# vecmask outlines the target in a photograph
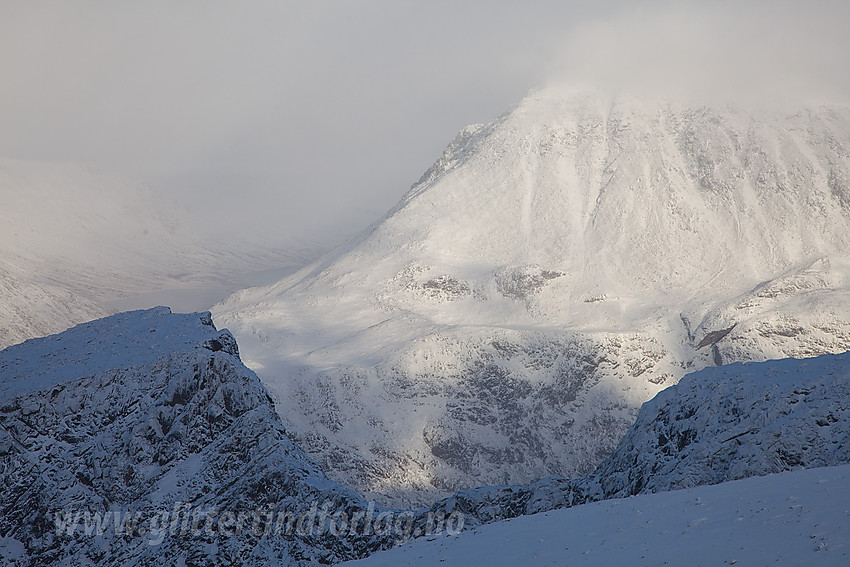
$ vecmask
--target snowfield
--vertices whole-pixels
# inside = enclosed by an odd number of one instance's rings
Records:
[[[850,345],[850,111],[841,106],[772,110],[686,104],[554,87],[536,91],[492,124],[466,127],[393,210],[357,239],[313,265],[273,285],[240,291],[213,308],[214,319],[237,336],[247,365],[259,373],[298,442],[334,478],[370,496],[399,507],[426,505],[457,490],[479,485],[525,483],[552,473],[573,478],[591,472],[615,447],[635,419],[640,405],[687,373],[718,364],[844,352]]]
[[[633,565],[638,566],[678,565],[701,566],[743,565],[834,566],[850,564],[850,464],[835,467],[796,471],[702,487],[593,503],[572,508],[540,513],[483,526],[455,536],[419,540],[345,565],[368,567],[460,566],[483,565],[494,567],[525,565],[540,567]]]

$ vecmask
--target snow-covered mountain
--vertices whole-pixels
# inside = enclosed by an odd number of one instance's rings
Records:
[[[712,566],[723,565],[806,565],[830,567],[850,563],[850,529],[847,522],[850,505],[850,464],[836,467],[791,472],[703,487],[596,503],[569,509],[546,512],[485,526],[450,537],[422,539],[405,546],[346,564],[361,567],[464,567],[470,565],[487,565],[491,567],[512,567],[518,565],[562,566],[567,565],[599,566],[622,565],[648,566],[666,565]]]
[[[755,110],[729,105],[693,105],[554,87],[537,91],[492,124],[467,127],[388,215],[356,240],[317,263],[273,285],[239,292],[213,309],[215,319],[235,332],[247,364],[259,373],[298,442],[335,478],[395,505],[422,504],[459,489],[484,484],[524,483],[553,473],[572,478],[589,472],[613,449],[634,420],[640,405],[690,371],[722,363],[840,352],[850,349],[850,108],[816,105],[793,110]]]
[[[351,565],[529,565],[679,564],[708,565],[741,563],[834,565],[846,563],[850,550],[848,522],[850,459],[850,352],[801,360],[791,359],[730,365],[693,372],[643,405],[635,423],[610,457],[586,477],[574,479],[551,477],[527,486],[485,487],[465,491],[435,505],[433,511],[463,513],[467,530],[457,537],[415,542],[396,550],[377,554]]]
[[[357,525],[354,516],[384,512],[328,478],[289,438],[259,378],[241,364],[236,343],[228,331],[216,331],[208,313],[177,315],[162,307],[149,310],[124,313],[81,325],[57,335],[31,340],[0,351],[0,553],[4,565],[269,565],[300,565],[362,557],[369,551],[390,546],[400,534],[389,530],[379,534]],[[316,510],[344,514],[352,520],[337,533],[319,532]]]
[[[482,487],[461,492],[434,505],[433,509],[447,512],[462,511],[470,525],[602,500],[709,485],[798,469],[850,464],[850,352],[804,359],[789,359],[734,364],[704,369],[686,376],[677,384],[666,389],[642,406],[636,421],[611,455],[592,472],[581,478],[549,477],[525,486]]]
[[[234,241],[217,241],[206,235],[192,215],[152,190],[112,174],[84,166],[2,159],[0,165],[0,347],[63,330],[75,323],[98,318],[134,303],[134,297],[166,290],[190,289],[199,294],[210,288],[222,290],[210,303],[245,284],[244,273],[306,261],[295,251],[280,251]],[[144,297],[135,304],[145,304]]]
[[[612,519],[604,520],[612,509],[627,510],[638,524],[637,509],[661,515],[683,507],[689,523],[694,510],[682,502],[719,501],[711,510],[720,523],[731,515],[730,500],[740,503],[741,493],[758,494],[755,513],[786,508],[789,489],[823,514],[830,528],[816,544],[841,549],[847,534],[834,528],[836,514],[845,514],[843,480],[828,471],[706,492],[688,492],[652,500],[584,506],[590,502],[719,483],[782,471],[850,463],[850,353],[812,358],[725,365],[690,374],[643,406],[636,422],[611,456],[585,478],[549,477],[530,485],[482,487],[461,492],[426,509],[408,512],[381,508],[325,476],[320,467],[293,442],[269,394],[255,374],[241,364],[237,342],[227,330],[217,331],[208,313],[173,314],[165,307],[110,316],[46,338],[33,339],[0,351],[0,535],[0,554],[9,565],[268,565],[302,565],[356,559],[424,535],[435,537],[519,516],[575,507],[574,517],[558,510],[554,526],[539,517],[485,529],[514,531],[516,554],[536,547],[527,537],[526,522],[543,530],[558,529],[572,518],[587,518],[610,532]],[[418,543],[398,556],[404,561],[422,549]],[[461,536],[460,545],[477,545],[478,536]],[[790,520],[809,521],[796,509]],[[765,538],[770,522],[753,534]],[[703,535],[717,542],[716,530]],[[444,549],[437,557],[453,559]]]

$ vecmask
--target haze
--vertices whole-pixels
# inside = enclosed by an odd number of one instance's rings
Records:
[[[558,2],[401,2],[383,0],[355,2],[3,2],[0,11],[0,156],[86,163],[136,178],[186,204],[193,213],[209,220],[209,229],[225,234],[242,234],[283,246],[296,241],[326,247],[379,219],[438,156],[460,128],[469,123],[490,121],[537,86],[551,80],[598,84],[617,89],[633,87],[762,98],[777,95],[844,101],[850,89],[849,7],[846,2]]]

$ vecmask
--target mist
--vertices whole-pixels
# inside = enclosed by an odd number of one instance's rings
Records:
[[[850,10],[843,2],[557,2],[382,2],[207,2],[20,2],[0,5],[0,155],[35,160],[81,162],[136,178],[179,202],[213,234],[237,234],[275,246],[331,246],[380,218],[408,189],[464,125],[490,121],[519,101],[531,89],[552,81],[663,91],[746,97],[756,101],[775,95],[846,101],[850,88],[848,27]]]
[[[743,102],[757,105],[778,102],[808,104],[846,102],[850,93],[850,75],[847,64],[850,53],[850,38],[846,31],[850,22],[850,4],[843,2],[718,2],[707,3],[687,2],[630,6],[607,18],[587,21],[565,40],[552,64],[549,79],[553,81],[588,84],[614,91],[640,91],[667,97],[686,97],[714,101]]]

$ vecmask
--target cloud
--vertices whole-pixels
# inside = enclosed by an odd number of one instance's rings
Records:
[[[641,89],[680,94],[695,94],[760,101],[778,97],[788,99],[828,99],[847,100],[850,93],[850,75],[845,71],[850,53],[850,36],[846,33],[850,18],[850,4],[843,2],[793,2],[767,1],[672,2],[639,5],[624,9],[614,17],[585,22],[562,44],[560,57],[553,63],[552,77],[557,80],[582,81],[615,89]]]
[[[599,2],[434,1],[290,2],[33,2],[0,5],[0,156],[85,162],[135,177],[182,200],[220,231],[254,235],[269,243],[286,243],[294,236],[330,243],[376,219],[399,199],[464,124],[491,120],[517,102],[530,89],[553,77],[623,86],[688,86],[691,90],[784,89],[843,95],[848,92],[846,23],[848,10],[842,3],[722,2],[707,3],[610,0]]]

